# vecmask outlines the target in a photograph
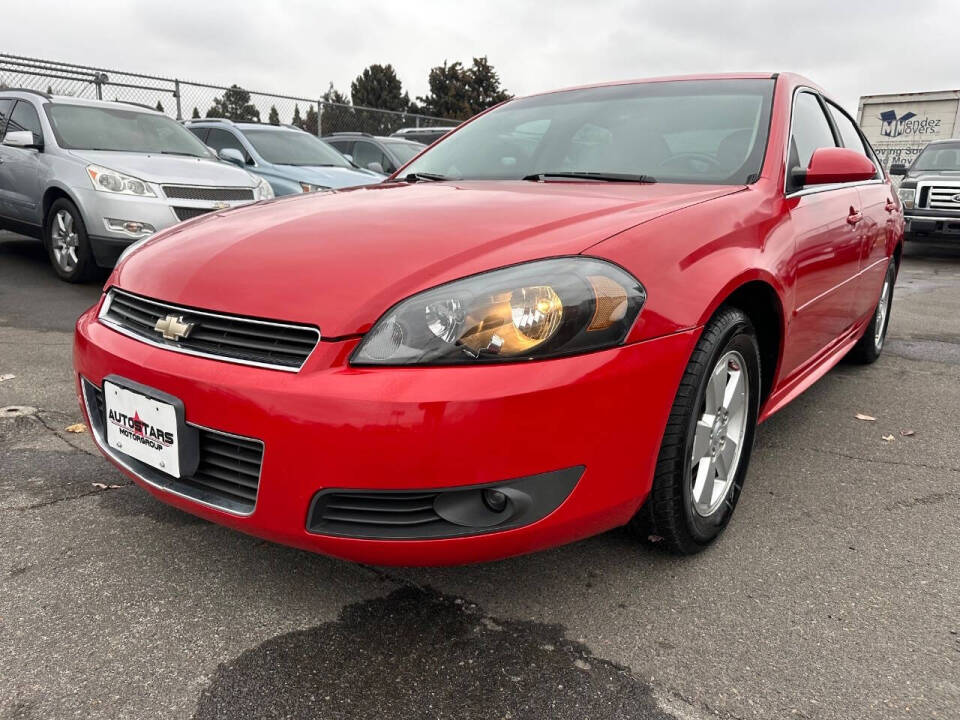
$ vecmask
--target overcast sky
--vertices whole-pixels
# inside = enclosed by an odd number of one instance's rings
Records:
[[[853,111],[861,94],[960,88],[960,46],[955,39],[960,23],[960,3],[955,0],[912,2],[885,0],[805,0],[796,3],[731,0],[673,0],[669,2],[534,0],[456,1],[413,0],[326,2],[319,0],[206,0],[48,1],[4,3],[1,51],[106,67],[310,97],[321,95],[330,81],[348,94],[350,81],[369,63],[392,63],[411,97],[426,93],[428,69],[440,63],[487,55],[510,93],[521,94],[604,80],[695,72],[793,70],[809,76]]]

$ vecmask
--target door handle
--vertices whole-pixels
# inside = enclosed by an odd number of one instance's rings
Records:
[[[888,212],[892,212],[896,210],[896,205],[892,199],[888,198],[885,205],[885,210]]]
[[[849,214],[847,218],[847,223],[851,225],[855,225],[860,222],[863,218],[863,213],[851,206]]]

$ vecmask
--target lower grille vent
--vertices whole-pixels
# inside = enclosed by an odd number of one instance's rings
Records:
[[[257,440],[223,433],[196,425],[199,437],[199,465],[193,476],[177,479],[156,470],[111,448],[110,452],[118,455],[148,482],[199,501],[238,513],[247,514],[253,510],[256,502],[263,454],[263,443]],[[102,390],[84,380],[84,389],[92,415],[91,420],[101,445],[106,448],[105,429],[105,405]]]

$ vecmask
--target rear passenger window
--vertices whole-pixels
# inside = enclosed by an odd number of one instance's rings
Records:
[[[789,169],[799,168],[806,169],[815,150],[822,147],[837,147],[832,131],[817,97],[807,92],[801,92],[796,97],[793,111]]]
[[[851,119],[829,102],[827,105],[837,128],[840,134],[844,147],[855,150],[869,157],[869,153],[865,149],[862,139]]]

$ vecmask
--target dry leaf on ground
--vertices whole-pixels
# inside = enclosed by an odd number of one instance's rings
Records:
[[[872,416],[861,413],[856,413],[855,417],[859,420],[866,421],[876,421],[876,418]]]
[[[888,434],[888,435],[881,436],[883,440],[888,443],[892,442],[896,439],[895,438],[892,434]]]
[[[82,423],[77,423],[69,426],[65,428],[65,432],[76,433],[82,433],[86,431],[86,426]]]
[[[8,374],[0,374],[0,382],[1,382],[14,379],[16,376],[13,374],[6,373]]]
[[[904,437],[910,437],[915,435],[915,431],[911,429],[904,429],[900,430],[900,435]]]

